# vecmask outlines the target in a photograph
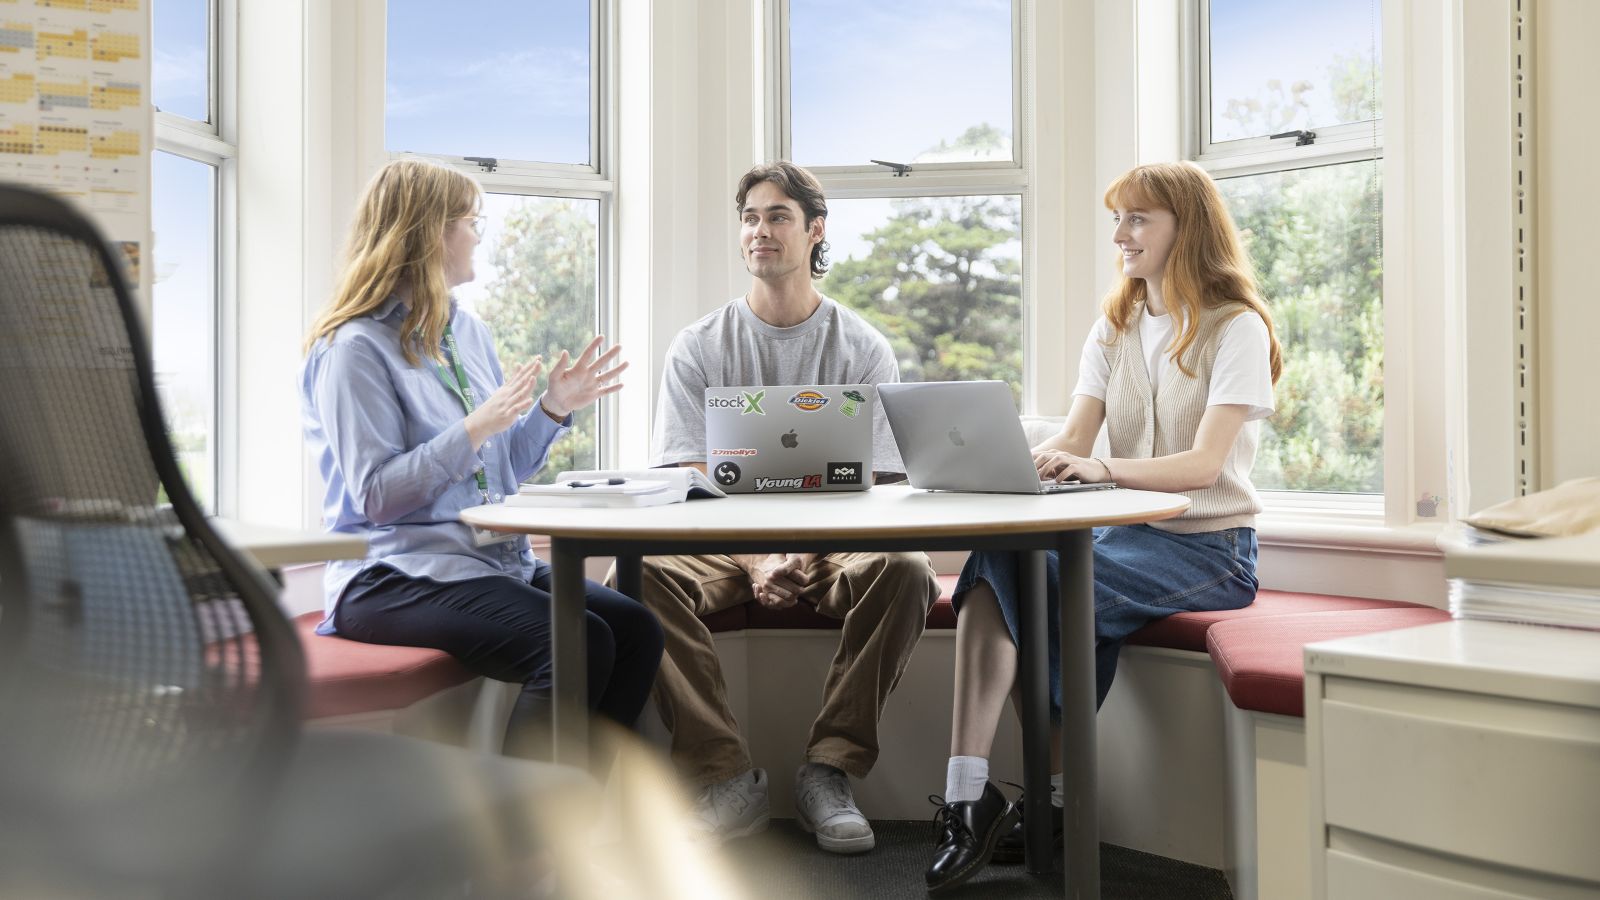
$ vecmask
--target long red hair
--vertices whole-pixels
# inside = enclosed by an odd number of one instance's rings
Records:
[[[1103,194],[1106,209],[1164,209],[1176,217],[1176,237],[1162,276],[1162,293],[1170,313],[1177,316],[1178,331],[1169,353],[1184,374],[1194,376],[1183,364],[1183,354],[1197,338],[1199,311],[1226,303],[1240,303],[1257,313],[1265,323],[1269,335],[1271,375],[1275,384],[1282,371],[1282,356],[1270,313],[1260,295],[1253,269],[1215,182],[1205,170],[1189,161],[1138,166],[1115,179]],[[1136,304],[1147,298],[1146,280],[1121,275],[1121,260],[1118,256],[1118,279],[1102,302],[1102,311],[1118,334],[1128,327]]]

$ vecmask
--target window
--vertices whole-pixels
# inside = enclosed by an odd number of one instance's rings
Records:
[[[1023,395],[1024,262],[1022,249],[1028,179],[1018,151],[1017,10],[1012,2],[961,0],[931,6],[906,0],[771,0],[781,39],[772,78],[777,113],[770,155],[786,157],[816,173],[829,196],[828,238],[832,268],[818,289],[861,313],[889,337],[905,380],[993,378],[1009,382],[1020,402]]]
[[[232,130],[228,97],[219,74],[230,61],[218,40],[222,20],[232,14],[232,0],[154,0],[152,72],[156,146],[152,159],[152,289],[150,326],[156,381],[177,459],[199,504],[214,513],[230,507],[223,448],[225,432],[219,386],[224,382],[221,327],[232,290],[222,276],[228,269],[231,227],[223,212],[232,208],[233,167],[238,154]]]
[[[1382,153],[1380,19],[1379,0],[1342,0],[1288,7],[1252,0],[1199,0],[1200,24],[1197,160],[1216,177],[1251,255],[1284,351],[1284,370],[1276,390],[1278,412],[1263,427],[1253,481],[1265,490],[1306,493],[1300,500],[1323,505],[1334,495],[1377,495],[1383,493],[1384,340],[1382,282]]]
[[[493,16],[498,26],[485,32],[478,17],[439,17],[436,5],[418,0],[388,0],[385,143],[391,155],[424,154],[472,175],[484,188],[485,230],[474,261],[475,280],[456,289],[456,299],[483,318],[494,335],[496,349],[505,370],[541,354],[550,366],[564,348],[576,355],[611,319],[608,239],[612,189],[608,171],[605,135],[600,127],[602,5],[583,0],[528,4],[504,0],[478,12]],[[602,446],[614,402],[606,400],[577,414],[572,432],[556,445],[534,481],[549,482],[562,470],[596,468],[607,458]]]
[[[475,3],[471,15],[441,15],[439,4],[425,0],[390,0],[388,7],[388,64],[386,78],[386,146],[389,151],[450,156],[461,152],[498,159],[590,166],[594,161],[591,3],[587,0],[559,0],[536,3],[508,0]]]

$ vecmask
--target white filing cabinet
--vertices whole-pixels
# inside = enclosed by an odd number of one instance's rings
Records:
[[[1457,621],[1310,645],[1306,649],[1306,745],[1311,794],[1313,896],[1330,900],[1600,897],[1600,632],[1481,621]]]

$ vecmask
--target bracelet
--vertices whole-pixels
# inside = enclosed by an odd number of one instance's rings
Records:
[[[1093,457],[1092,460],[1100,464],[1104,470],[1106,475],[1106,481],[1111,483],[1115,481],[1108,464],[1102,459],[1097,457]]]
[[[566,416],[557,417],[544,403],[545,395],[541,395],[537,403],[541,411],[548,417],[559,424],[565,421]]]

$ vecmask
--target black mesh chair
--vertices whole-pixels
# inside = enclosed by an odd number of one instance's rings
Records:
[[[384,734],[300,729],[304,659],[270,577],[219,539],[186,487],[164,429],[146,340],[115,254],[81,215],[49,195],[0,184],[0,501],[0,896],[395,897],[520,893],[520,864],[563,832],[540,826],[591,804],[593,784],[580,772],[477,754]]]

